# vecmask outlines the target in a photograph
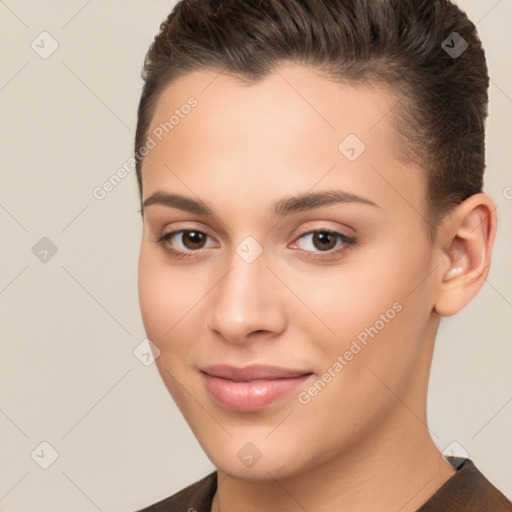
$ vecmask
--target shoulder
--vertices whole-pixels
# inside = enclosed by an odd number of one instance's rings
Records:
[[[136,512],[210,512],[211,505],[217,486],[217,473],[214,471],[200,480],[192,484],[173,495]]]
[[[459,512],[512,512],[512,502],[491,483],[477,468],[472,460],[448,457],[450,464],[458,470],[417,512],[436,512],[440,511]]]

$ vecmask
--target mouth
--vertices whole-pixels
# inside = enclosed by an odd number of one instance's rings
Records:
[[[263,365],[252,365],[240,368],[227,365],[217,365],[199,368],[207,390],[210,395],[217,404],[230,410],[247,412],[259,410],[284,397],[300,386],[314,374],[310,371]]]

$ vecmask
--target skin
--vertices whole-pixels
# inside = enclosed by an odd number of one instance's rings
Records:
[[[287,63],[256,85],[246,86],[215,70],[192,71],[169,85],[158,100],[150,132],[194,95],[199,105],[148,153],[143,164],[143,202],[157,191],[180,194],[207,203],[215,213],[211,218],[155,203],[142,208],[144,225],[139,262],[139,299],[147,336],[161,351],[155,362],[164,382],[208,457],[218,469],[219,484],[211,511],[333,511],[415,511],[455,472],[442,457],[429,432],[426,415],[426,395],[434,342],[440,318],[456,314],[478,293],[488,273],[496,226],[495,204],[485,193],[472,196],[447,215],[433,244],[426,230],[426,183],[421,170],[402,157],[390,110],[396,100],[382,87],[337,85],[301,66]],[[256,412],[235,412],[221,407],[209,396],[197,368],[210,364],[270,364],[314,372],[306,390],[350,348],[352,341],[398,301],[402,308],[307,405],[296,398],[300,389]],[[271,217],[272,202],[298,193],[342,190],[373,201],[377,206],[353,202],[333,204],[276,218]],[[173,258],[154,240],[161,234],[180,229],[199,230],[210,236],[200,245],[181,233],[166,243],[192,255],[190,259]],[[303,233],[330,229],[357,238],[357,245],[345,246],[335,238],[327,249]],[[349,133],[357,134],[367,149],[352,163],[337,148]],[[262,247],[263,253],[250,265],[236,253],[236,247],[249,235]],[[244,466],[236,454],[249,441],[261,452],[261,459],[251,467]]]

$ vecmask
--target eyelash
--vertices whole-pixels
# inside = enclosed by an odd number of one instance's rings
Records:
[[[314,254],[325,254],[326,256],[310,255],[311,251],[302,251],[309,258],[319,260],[326,259],[343,252],[357,244],[357,239],[355,238],[333,230],[325,228],[326,229],[317,229],[308,231],[295,238],[298,240],[308,235],[319,233],[324,233],[337,236],[338,240],[341,240],[343,244],[341,248],[315,252]],[[167,233],[157,237],[154,241],[162,247],[172,257],[180,259],[187,259],[197,257],[192,253],[200,253],[205,249],[187,252],[179,251],[170,247],[167,242],[171,238],[175,235],[180,233],[195,232],[203,234],[209,237],[209,235],[203,231],[192,229],[182,229]]]

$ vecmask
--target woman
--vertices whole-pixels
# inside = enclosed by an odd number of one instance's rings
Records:
[[[475,27],[452,2],[437,0],[191,0],[179,2],[162,25],[146,57],[135,146],[144,229],[139,262],[139,293],[143,321],[162,379],[216,470],[191,486],[143,511],[365,511],[512,510],[512,503],[484,477],[469,458],[444,457],[433,442],[426,419],[427,388],[435,338],[441,317],[453,316],[475,297],[487,277],[497,224],[494,201],[482,191],[488,79],[485,57]]]

